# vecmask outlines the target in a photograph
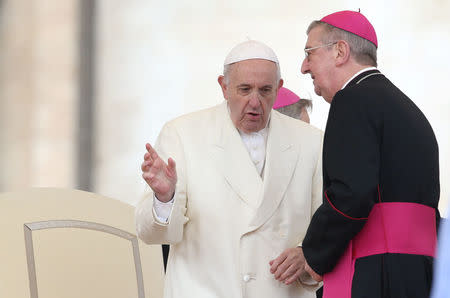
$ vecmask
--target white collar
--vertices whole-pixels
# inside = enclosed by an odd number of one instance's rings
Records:
[[[356,73],[345,83],[341,89],[341,90],[345,88],[348,84],[351,81],[360,74],[367,71],[371,70],[375,70],[378,68],[374,67],[369,67],[365,68],[361,70]]]
[[[267,142],[268,131],[268,127],[266,125],[266,127],[257,132],[246,133],[241,131],[238,128],[238,131],[242,138],[254,136],[261,136],[263,137],[265,142]]]
[[[266,147],[271,116],[271,110],[269,114],[268,120],[265,127],[259,131],[255,132],[247,133],[243,132],[236,128],[240,135],[241,139],[247,150],[249,154],[251,160],[255,166],[258,173],[262,178],[263,171],[265,162],[266,152]],[[230,109],[227,103],[228,111],[230,115]]]
[[[259,175],[262,176],[262,174],[265,162],[266,152],[266,148],[268,132],[268,128],[267,127],[257,132],[245,133],[238,130],[242,141],[246,148],[253,163],[254,164]]]

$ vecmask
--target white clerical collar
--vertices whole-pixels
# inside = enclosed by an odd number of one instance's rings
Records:
[[[374,67],[368,67],[366,68],[365,68],[356,73],[345,83],[341,89],[341,90],[345,88],[348,84],[351,81],[360,74],[367,71],[371,70],[375,70],[378,68]]]
[[[238,130],[241,137],[242,141],[246,148],[253,163],[254,164],[259,175],[262,176],[262,174],[265,162],[266,152],[267,137],[268,133],[268,128],[267,127],[257,132],[246,133]]]
[[[271,111],[270,111],[268,119],[266,126],[262,129],[256,132],[247,133],[243,132],[236,128],[237,129],[244,144],[249,154],[251,160],[255,166],[258,173],[261,177],[263,172],[265,161],[266,151],[266,147],[269,127],[270,125]],[[229,115],[230,111],[228,104],[227,104]]]
[[[241,131],[238,128],[238,131],[242,138],[246,137],[250,137],[255,136],[255,137],[262,136],[264,140],[264,142],[267,142],[268,131],[268,127],[266,125],[266,127],[257,132],[246,133]]]

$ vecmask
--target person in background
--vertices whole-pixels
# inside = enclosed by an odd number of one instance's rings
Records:
[[[278,93],[277,98],[274,104],[273,109],[274,109],[283,114],[291,117],[297,119],[301,120],[307,123],[310,123],[309,113],[312,109],[312,100],[302,99],[297,95],[293,92],[287,88],[281,87]]]
[[[141,168],[143,177],[150,189],[136,208],[136,221],[137,235],[147,244],[170,244],[170,253],[164,287],[164,297],[227,298],[231,297],[262,298],[268,297],[306,298],[314,296],[314,289],[299,282],[304,274],[304,260],[301,243],[312,215],[319,205],[322,186],[321,163],[322,132],[305,123],[271,110],[278,91],[283,85],[278,60],[273,50],[264,44],[256,41],[246,41],[234,47],[225,59],[223,73],[218,79],[225,101],[217,106],[185,115],[166,123],[162,129],[154,147],[148,143]]]
[[[323,203],[314,214],[303,243],[303,249],[306,260],[305,268],[315,279],[324,281],[323,296],[327,298],[391,297],[400,298],[428,297],[432,278],[432,267],[436,241],[436,226],[440,216],[437,208],[440,195],[438,145],[432,128],[425,116],[412,101],[377,69],[377,37],[373,26],[360,12],[339,11],[311,23],[307,31],[308,37],[305,47],[305,56],[301,69],[302,73],[311,75],[316,95],[322,96],[330,105],[323,146]]]

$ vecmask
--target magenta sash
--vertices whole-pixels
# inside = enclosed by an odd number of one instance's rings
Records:
[[[323,276],[324,285],[323,298],[351,298],[351,292],[355,261],[359,258],[376,254],[391,253],[413,254],[429,256],[435,257],[436,239],[436,228],[435,209],[431,207],[414,203],[388,202],[375,204],[369,215],[368,219],[362,230],[351,241],[345,252],[333,270]]]

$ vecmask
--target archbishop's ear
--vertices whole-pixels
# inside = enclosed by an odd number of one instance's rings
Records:
[[[227,99],[227,85],[225,81],[226,81],[224,76],[222,75],[221,74],[218,78],[218,82],[221,87],[223,94],[224,98]]]
[[[335,46],[336,52],[336,66],[339,66],[344,64],[347,63],[350,58],[350,48],[349,44],[345,41],[343,40],[341,40],[337,42]]]

